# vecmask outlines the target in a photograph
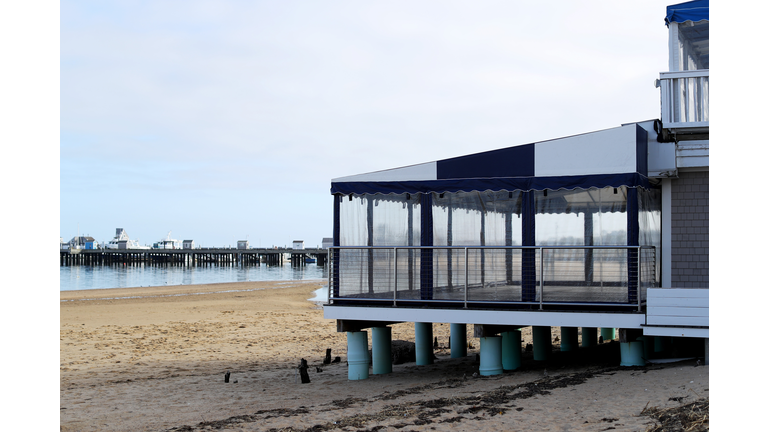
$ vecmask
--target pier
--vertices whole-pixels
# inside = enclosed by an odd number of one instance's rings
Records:
[[[247,249],[225,248],[199,248],[195,249],[88,249],[60,250],[60,266],[83,265],[99,265],[141,263],[195,266],[222,264],[231,264],[252,265],[264,263],[271,265],[282,265],[288,260],[294,266],[304,266],[308,258],[315,258],[317,265],[323,266],[327,262],[328,250],[321,248],[296,249],[286,248],[261,248]]]

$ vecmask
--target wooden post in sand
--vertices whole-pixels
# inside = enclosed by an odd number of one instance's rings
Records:
[[[306,360],[302,358],[300,363],[299,370],[301,378],[301,382],[304,383],[310,383],[310,379],[307,371],[308,367],[307,361]]]

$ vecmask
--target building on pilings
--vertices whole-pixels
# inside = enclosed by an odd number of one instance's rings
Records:
[[[451,323],[452,350],[467,352],[459,334],[471,323],[481,341],[481,373],[491,375],[513,367],[517,360],[508,358],[509,349],[519,359],[519,327],[533,326],[534,359],[546,360],[551,326],[562,327],[561,350],[577,348],[580,327],[583,347],[597,341],[596,329],[619,329],[622,365],[642,365],[664,337],[702,338],[703,354],[708,362],[708,230],[709,138],[708,1],[693,1],[667,7],[666,21],[669,31],[670,71],[661,73],[656,83],[661,95],[661,118],[589,133],[331,180],[334,200],[334,245],[329,254],[329,300],[323,311],[326,318],[336,320],[339,331],[348,331],[350,379],[367,378],[367,335],[363,329],[373,329],[373,373],[388,373],[387,356],[375,355],[388,347],[389,323],[416,322],[417,364],[431,364],[431,323]]]

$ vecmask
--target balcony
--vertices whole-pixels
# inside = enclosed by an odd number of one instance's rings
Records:
[[[647,288],[657,286],[656,251],[654,247],[620,246],[506,246],[428,247],[413,246],[409,247],[330,247],[329,305],[407,307],[464,309],[620,311],[634,312],[644,310]]]
[[[661,119],[663,127],[663,134],[679,139],[708,139],[709,115],[709,69],[671,72],[662,72],[656,86],[661,88]]]

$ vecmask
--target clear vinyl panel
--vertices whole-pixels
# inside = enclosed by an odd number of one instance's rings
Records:
[[[537,262],[542,279],[537,279],[537,298],[543,293],[543,302],[602,302],[621,303],[627,301],[628,274],[627,264],[628,254],[626,249],[593,249],[592,246],[627,246],[627,192],[625,187],[614,188],[610,187],[601,189],[544,191],[535,191],[536,213],[536,246],[550,246],[554,248],[542,250],[541,262]]]
[[[533,191],[535,207],[535,246],[522,246],[521,191],[432,193],[431,200],[425,201],[417,194],[399,194],[344,197],[340,210],[340,245],[339,260],[331,264],[339,268],[338,284],[340,297],[390,300],[496,302],[628,303],[630,282],[640,278],[640,295],[642,301],[646,288],[658,284],[658,257],[660,210],[658,190],[638,189],[638,207],[639,245],[645,247],[639,255],[640,268],[628,262],[632,254],[628,253],[627,187],[591,189]],[[420,247],[422,235],[422,202],[431,202],[431,240],[434,246]]]

